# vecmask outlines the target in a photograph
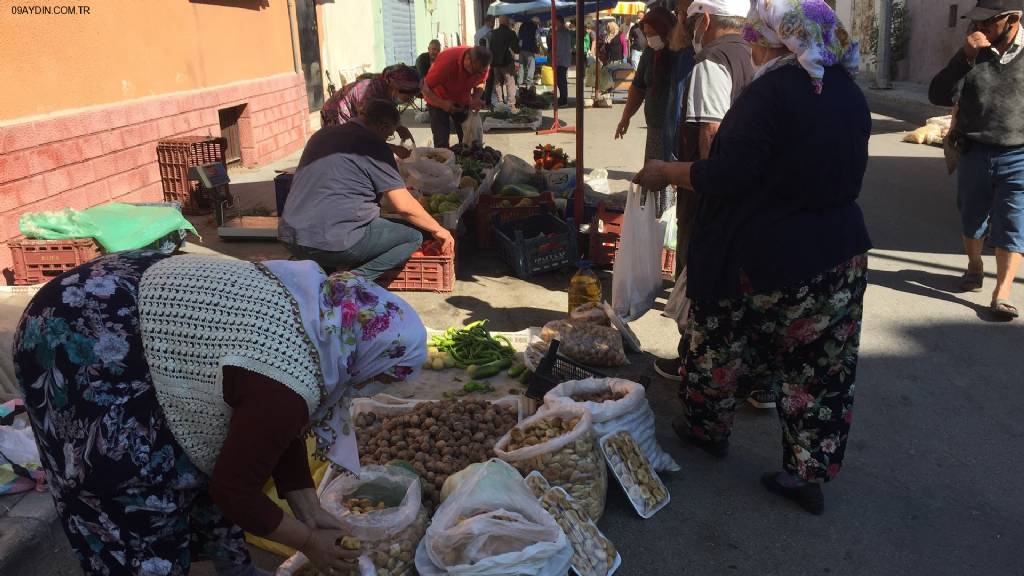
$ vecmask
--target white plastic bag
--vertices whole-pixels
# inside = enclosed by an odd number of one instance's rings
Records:
[[[401,163],[400,171],[408,187],[419,191],[425,194],[444,194],[456,192],[461,178],[461,167],[457,165],[450,166],[428,159],[420,159]]]
[[[661,289],[662,282],[661,269],[661,257],[664,239],[664,225],[656,219],[656,192],[644,192],[638,185],[632,184],[627,199],[620,244],[616,254],[613,270],[613,283],[612,306],[615,312],[627,322],[640,318],[652,307]],[[645,196],[647,202],[641,202]]]
[[[511,574],[541,576],[561,576],[568,570],[572,552],[571,546],[563,532],[525,486],[519,473],[509,465],[493,458],[479,468],[456,489],[437,510],[416,556],[416,566],[421,575],[440,574],[467,576],[494,576]]]
[[[339,521],[345,534],[359,539],[362,545],[358,574],[362,576],[373,576],[381,572],[403,574],[413,569],[416,547],[426,531],[429,516],[421,503],[422,490],[418,474],[397,466],[364,465],[358,476],[347,474],[335,477],[326,487],[320,497],[323,508]],[[367,498],[384,503],[390,507],[365,514],[351,514],[345,502],[352,498]],[[278,576],[292,575],[309,563],[308,559],[298,552],[277,570]]]
[[[463,138],[462,143],[468,146],[478,143],[482,145],[483,139],[483,130],[482,121],[478,111],[471,111],[466,119],[462,124],[462,128]]]
[[[675,285],[663,311],[663,315],[676,321],[679,332],[683,334],[687,328],[689,313],[692,301],[686,296],[687,278],[687,270],[685,267],[679,275]]]
[[[604,512],[607,488],[607,471],[598,448],[591,414],[583,406],[561,406],[556,409],[540,412],[520,423],[496,443],[494,450],[495,456],[513,465],[524,475],[537,470],[553,485],[561,487],[583,505],[591,519],[598,521]],[[560,420],[564,423],[579,419],[570,431],[533,445],[526,445],[510,451],[513,436],[529,435],[531,430],[538,424]]]
[[[663,245],[665,249],[672,251],[677,251],[678,231],[678,226],[677,215],[674,202],[671,206],[666,206],[663,211],[660,221],[664,227],[665,232]]]
[[[598,438],[623,430],[628,431],[637,442],[656,471],[678,471],[681,467],[657,444],[654,415],[646,398],[644,387],[637,383],[617,378],[597,379],[590,378],[585,380],[569,381],[560,384],[548,392],[544,398],[544,410],[570,405],[582,406],[588,410],[593,418],[595,432]],[[601,402],[573,400],[572,396],[598,393],[609,392],[622,397],[617,400],[608,400]]]
[[[14,421],[14,426],[0,426],[0,449],[11,462],[20,466],[26,466],[30,465],[41,466],[41,461],[36,442],[31,428],[20,417]],[[7,459],[0,459],[0,464],[7,464]]]
[[[610,186],[608,178],[608,171],[605,169],[596,169],[584,177],[585,184],[589,185],[591,189],[594,193],[606,196],[611,194]]]
[[[495,178],[492,188],[491,193],[496,193],[503,189],[506,185],[523,184],[529,184],[535,175],[535,167],[517,156],[508,154],[503,156],[500,168]]]
[[[454,171],[457,166],[454,153],[450,149],[427,147],[417,147],[412,150],[409,160],[403,161],[404,165],[414,161],[426,160],[430,160],[448,167]]]

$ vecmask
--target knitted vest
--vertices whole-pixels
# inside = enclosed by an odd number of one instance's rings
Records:
[[[1024,53],[1018,54],[1009,64],[1002,64],[991,50],[986,50],[983,57],[966,76],[961,93],[956,128],[972,140],[985,144],[1002,147],[1024,147]]]
[[[229,428],[231,410],[224,400],[222,390],[222,367],[228,365],[240,367],[266,376],[285,385],[305,399],[310,415],[318,406],[323,394],[318,355],[304,328],[297,304],[288,290],[265,268],[258,264],[222,258],[195,256],[176,256],[155,264],[143,274],[139,287],[139,305],[142,339],[157,397],[175,438],[200,470],[211,475]]]

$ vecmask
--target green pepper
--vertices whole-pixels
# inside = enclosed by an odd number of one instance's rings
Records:
[[[471,380],[463,386],[462,392],[469,393],[479,392],[484,393],[491,392],[495,389],[488,383],[475,380]]]

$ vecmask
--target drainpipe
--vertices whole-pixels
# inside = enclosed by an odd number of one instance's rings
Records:
[[[466,15],[466,5],[465,0],[460,0],[460,18],[461,38],[462,44],[467,44],[466,40],[467,36]]]
[[[300,46],[297,25],[296,7],[295,0],[288,0],[287,4],[293,59],[294,72],[298,74],[302,73],[301,59],[300,54]]]
[[[890,78],[891,41],[892,19],[892,0],[879,0],[877,5],[878,23],[877,63],[875,83],[872,88],[885,90],[892,89]]]

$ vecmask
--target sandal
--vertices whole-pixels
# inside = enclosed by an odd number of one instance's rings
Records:
[[[961,278],[960,289],[965,292],[979,292],[983,290],[984,272],[972,272],[968,271],[963,274]]]
[[[994,299],[991,305],[991,311],[997,318],[1009,321],[1019,317],[1019,311],[1009,300],[1001,299]]]

